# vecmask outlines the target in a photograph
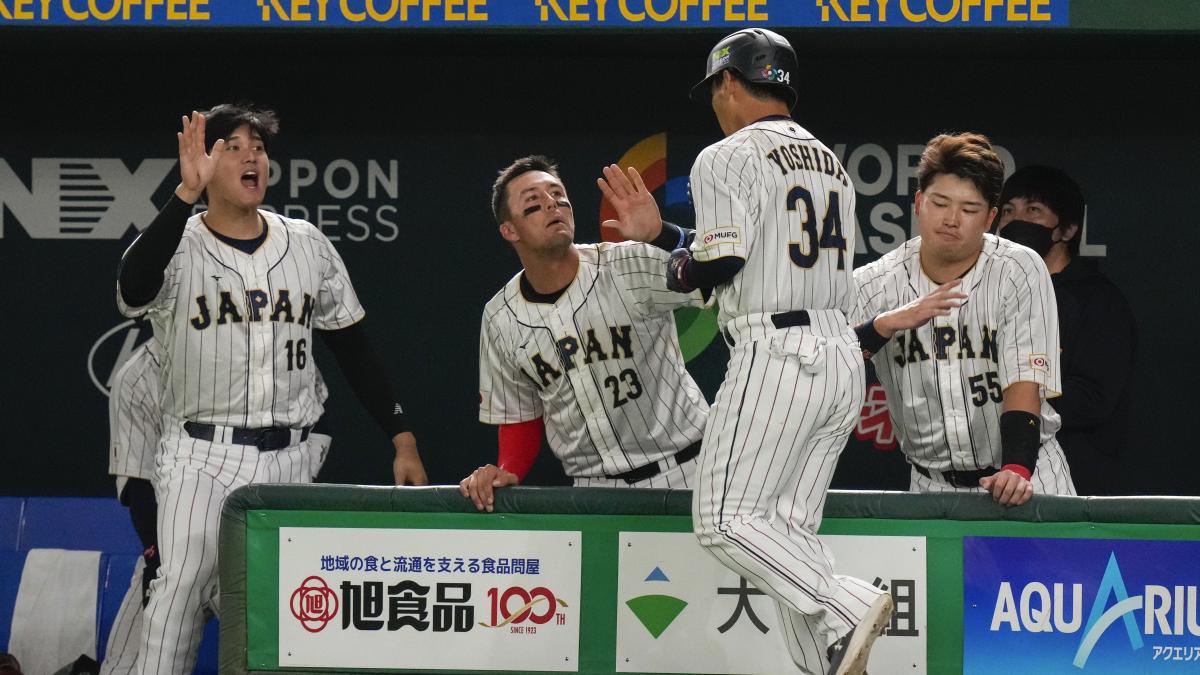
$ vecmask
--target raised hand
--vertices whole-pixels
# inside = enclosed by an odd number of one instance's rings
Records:
[[[625,173],[614,163],[602,169],[603,177],[597,179],[598,186],[604,195],[617,211],[618,220],[606,220],[602,226],[615,228],[625,239],[644,242],[654,241],[662,229],[662,222],[658,206],[653,196],[646,187],[638,171],[630,166]]]
[[[176,194],[182,199],[190,203],[196,202],[212,178],[225,147],[225,139],[220,139],[215,142],[210,153],[205,150],[205,115],[193,110],[190,119],[186,115],[182,117],[182,131],[177,133],[181,179],[181,183],[176,189]]]
[[[959,307],[968,296],[964,293],[955,290],[961,283],[961,279],[955,279],[940,286],[928,294],[903,306],[879,315],[874,322],[875,329],[884,337],[890,337],[897,331],[920,327],[936,316],[948,316],[954,308]]]

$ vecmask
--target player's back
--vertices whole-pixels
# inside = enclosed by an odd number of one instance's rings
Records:
[[[705,149],[697,159],[690,178],[697,215],[697,240],[693,248],[696,259],[702,261],[731,255],[745,258],[745,266],[732,281],[717,288],[722,325],[736,318],[800,310],[839,310],[848,315],[853,295],[853,260],[855,228],[855,193],[853,184],[837,157],[822,143],[793,120],[777,116],[756,122]]]

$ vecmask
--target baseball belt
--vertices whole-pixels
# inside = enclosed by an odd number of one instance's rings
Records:
[[[622,480],[631,485],[650,478],[662,473],[664,460],[659,460],[617,475],[605,475],[606,478],[614,480]],[[677,465],[689,462],[700,454],[701,441],[697,441],[676,453],[671,457]]]
[[[983,469],[968,471],[945,470],[937,472],[946,482],[955,487],[966,488],[978,488],[982,478],[996,474],[999,470],[991,466]],[[911,464],[916,471],[927,478],[933,478],[932,472],[917,464]]]
[[[281,449],[292,445],[292,431],[300,431],[299,443],[308,438],[311,427],[295,430],[285,427],[248,428],[232,427],[229,442],[238,445],[254,445],[261,451],[272,451]],[[216,436],[217,425],[188,421],[184,421],[184,429],[191,438],[212,442]]]
[[[801,327],[811,325],[811,320],[809,314],[806,310],[795,310],[791,311],[772,314],[770,318],[773,325],[778,329],[793,327]],[[723,330],[722,333],[729,347],[735,346],[735,342],[728,330]]]

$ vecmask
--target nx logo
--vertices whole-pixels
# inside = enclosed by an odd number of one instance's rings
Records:
[[[143,230],[159,211],[150,198],[176,164],[175,159],[145,159],[131,172],[120,158],[32,158],[31,184],[27,187],[4,159],[0,158],[0,239],[4,236],[4,210],[10,211],[16,221],[32,239],[119,239],[132,227]]]
[[[103,334],[93,345],[89,351],[87,364],[89,377],[99,391],[107,397],[111,388],[113,376],[129,358],[134,350],[144,342],[152,337],[152,330],[148,323],[126,320]]]

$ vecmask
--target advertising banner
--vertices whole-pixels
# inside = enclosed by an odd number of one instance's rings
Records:
[[[963,543],[964,604],[964,673],[971,675],[996,675],[1016,672],[1054,674],[1120,673],[1125,674],[1195,672],[1200,664],[1200,626],[1197,608],[1197,589],[1200,584],[1200,542],[966,537]]]
[[[701,548],[692,533],[621,532],[617,598],[616,671],[623,672],[771,674],[795,670],[779,631],[774,600],[749,584]],[[887,634],[876,643],[872,658],[874,663],[900,664],[895,671],[920,675],[926,672],[926,545],[924,537],[860,536],[821,536],[834,554],[837,573],[857,576],[889,589],[897,599],[897,614]]]
[[[279,666],[300,667],[447,669],[536,671],[578,671],[581,565],[580,532],[510,532],[471,530],[282,527],[279,531]]]
[[[0,24],[24,25],[243,26],[370,28],[414,28],[563,27],[570,26],[639,28],[764,25],[792,27],[1006,26],[1035,27],[1068,25],[1069,0],[793,0],[219,0],[0,0]]]

